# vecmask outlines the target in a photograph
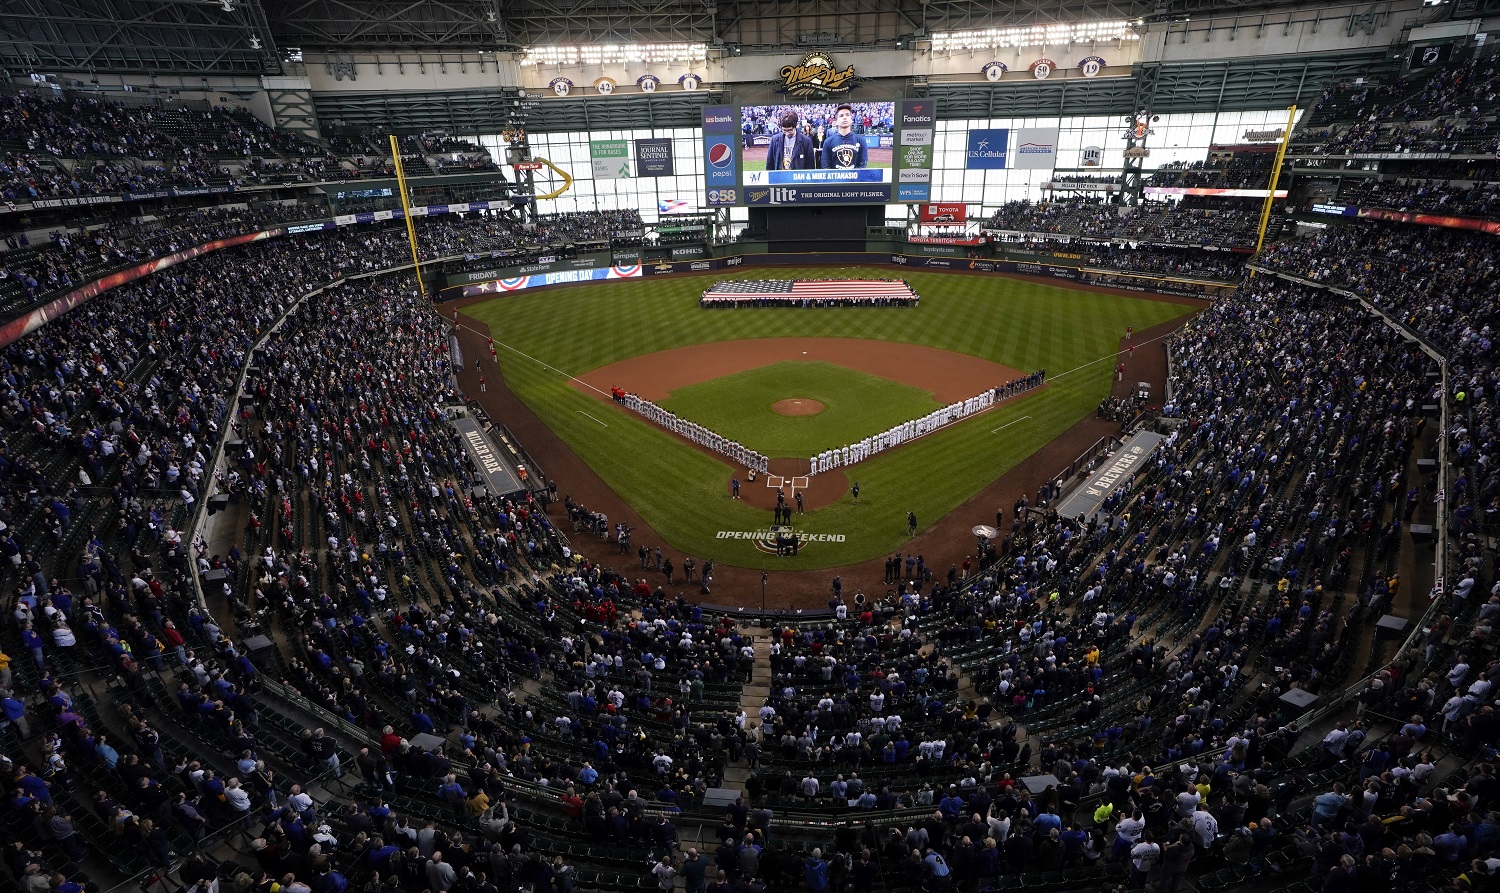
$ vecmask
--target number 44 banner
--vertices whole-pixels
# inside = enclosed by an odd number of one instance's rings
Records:
[[[629,141],[622,140],[594,140],[590,142],[590,155],[594,179],[618,179],[631,177]]]

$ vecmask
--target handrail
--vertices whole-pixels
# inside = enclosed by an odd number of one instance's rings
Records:
[[[292,314],[303,305],[305,301],[347,281],[354,281],[410,269],[412,265],[407,264],[335,279],[305,293],[289,304],[287,308],[246,352],[228,406],[225,423],[222,425],[208,463],[207,483],[204,494],[196,500],[186,528],[193,533],[189,542],[196,542],[201,534],[206,517],[206,508],[211,497],[217,495],[216,482],[221,471],[226,447],[233,429],[233,420],[237,418],[245,384],[254,355],[266,344]],[[202,586],[202,582],[195,566],[190,566],[190,576],[198,605],[205,613],[209,612]]]
[[[1437,364],[1441,378],[1440,423],[1438,434],[1438,485],[1440,494],[1446,492],[1449,465],[1446,434],[1449,416],[1449,372],[1447,358],[1411,327],[1396,319],[1355,292],[1271,269],[1254,260],[1247,267],[1288,282],[1322,290],[1355,301],[1396,331],[1412,341]],[[1346,687],[1310,713],[1298,719],[1304,728],[1317,723],[1358,695],[1382,671],[1377,670]],[[1443,515],[1447,505],[1440,503],[1435,531],[1434,582],[1441,586],[1446,578],[1447,558],[1447,525]],[[1413,625],[1411,631],[1396,651],[1397,658],[1412,650],[1426,630],[1442,611],[1442,598],[1434,598]]]

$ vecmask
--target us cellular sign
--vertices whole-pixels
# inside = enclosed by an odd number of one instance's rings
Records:
[[[971,129],[967,134],[966,169],[1006,169],[1007,152],[1009,139],[1009,129],[1000,129]]]

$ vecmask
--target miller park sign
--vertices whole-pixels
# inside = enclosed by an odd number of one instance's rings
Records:
[[[799,64],[783,66],[780,70],[781,83],[776,87],[777,92],[786,93],[794,96],[820,99],[848,92],[854,86],[855,70],[853,64],[841,70],[835,67],[831,56],[827,52],[817,51],[808,54]]]

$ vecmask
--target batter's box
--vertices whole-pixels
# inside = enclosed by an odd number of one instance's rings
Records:
[[[810,484],[810,476],[793,476],[791,479],[791,485],[794,490],[806,490]]]
[[[785,478],[783,476],[771,475],[765,475],[766,487],[774,489],[781,489],[784,485]]]

